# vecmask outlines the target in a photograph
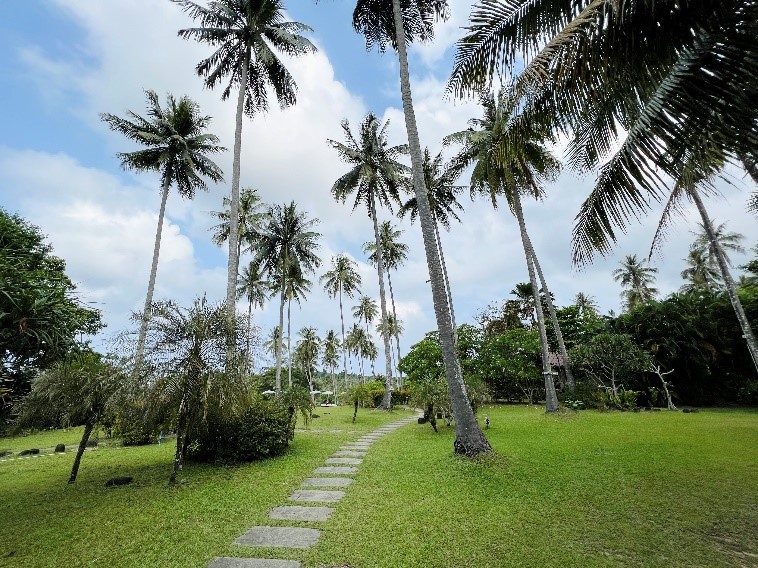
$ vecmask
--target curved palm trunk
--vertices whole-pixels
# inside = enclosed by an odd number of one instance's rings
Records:
[[[170,187],[170,177],[166,176],[162,189],[161,203],[160,208],[150,275],[149,280],[146,299],[141,321],[137,346],[135,355],[134,372],[135,377],[139,374],[144,358],[144,352],[147,330],[150,318],[158,265],[163,225],[168,194]]]
[[[233,160],[232,183],[230,200],[229,234],[229,250],[226,298],[229,322],[233,321],[236,314],[235,304],[236,298],[236,287],[238,275],[239,249],[239,212],[242,128],[245,93],[245,87],[248,77],[251,54],[249,46],[245,52],[240,79],[240,86],[237,103],[235,122],[235,137],[233,151]]]
[[[74,483],[76,480],[82,457],[91,434],[98,419],[98,414],[95,414],[86,421],[83,433],[72,467],[68,483]]]
[[[558,404],[549,357],[548,345],[543,312],[542,309],[534,266],[532,262],[533,256],[525,225],[519,192],[513,191],[513,206],[518,222],[528,270],[530,282],[534,299],[537,321],[540,337],[540,346],[546,395],[546,412],[554,412],[558,410]]]
[[[440,340],[453,416],[455,420],[455,436],[454,449],[456,453],[472,457],[492,450],[476,420],[463,381],[457,358],[454,335],[452,327],[449,301],[445,292],[440,262],[440,254],[434,234],[434,222],[428,200],[423,174],[423,160],[411,94],[408,63],[400,0],[392,0],[399,60],[401,91],[412,165],[414,191],[417,201],[426,257],[429,271],[435,315],[440,336]]]
[[[373,192],[370,193],[370,210],[374,230],[377,254],[377,266],[379,282],[380,301],[380,305],[382,321],[385,324],[382,329],[382,336],[384,345],[385,357],[385,392],[379,408],[389,410],[391,407],[391,394],[393,389],[392,378],[392,372],[391,349],[387,324],[387,317],[386,296],[384,278],[384,262],[379,229]]]
[[[400,354],[400,350],[399,333],[397,328],[398,322],[394,297],[394,293],[391,278],[391,272],[388,268],[387,274],[388,286],[389,286],[393,315],[396,327],[394,335],[395,336],[396,344],[397,359],[396,368],[398,375],[398,385],[402,387],[402,373],[397,369],[397,365],[399,365]]]
[[[728,268],[728,265],[724,253],[716,238],[712,223],[705,207],[696,189],[692,187],[689,192],[695,202],[702,219],[705,230],[716,253],[716,257],[727,292],[740,325],[756,370],[758,371],[758,345],[749,322],[746,316],[737,292],[735,283]]]
[[[570,368],[568,354],[566,349],[564,340],[557,317],[556,311],[543,273],[532,243],[528,235],[526,235],[530,250],[532,260],[540,281],[541,287],[545,293],[548,310],[552,326],[556,335],[560,354],[563,360],[565,369],[567,386],[570,390],[574,390],[575,386],[575,381]]]
[[[344,383],[346,390],[347,388],[347,352],[345,344],[345,331],[343,310],[342,297],[342,286],[340,282],[339,289],[339,296],[340,314],[341,322],[342,342],[341,349],[342,347],[343,361]],[[335,394],[336,392],[336,386],[335,388]]]
[[[451,289],[444,255],[439,230],[438,224],[435,219],[434,227],[435,231],[435,237],[437,242],[442,270],[449,306],[452,326],[454,331],[457,329],[454,311]],[[457,344],[457,335],[454,333],[454,338]]]
[[[288,350],[287,354],[288,358],[288,385],[290,389],[292,386],[292,367],[291,344],[291,298],[288,298],[287,305],[287,312],[288,334]]]
[[[282,353],[282,341],[284,317],[285,289],[285,283],[283,280],[282,284],[280,300],[279,319],[279,333],[276,339],[276,362],[275,389],[278,395],[281,391],[281,375]]]

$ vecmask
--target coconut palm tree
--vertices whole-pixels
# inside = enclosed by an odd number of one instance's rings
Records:
[[[456,196],[463,191],[466,187],[454,184],[462,172],[444,163],[441,151],[432,159],[429,149],[425,147],[423,159],[423,170],[426,189],[434,224],[435,237],[440,256],[440,261],[451,314],[452,328],[456,329],[455,314],[449,278],[439,231],[440,224],[449,232],[451,219],[461,222],[458,212],[464,210]],[[415,195],[407,201],[400,210],[399,214],[402,218],[406,213],[410,214],[411,224],[418,218],[418,204]]]
[[[247,322],[248,328],[248,338],[246,349],[249,359],[252,363],[251,343],[252,333],[252,311],[255,307],[262,308],[272,290],[272,284],[262,276],[258,267],[254,262],[250,262],[244,269],[238,280],[237,293],[237,299],[246,298],[248,302]]]
[[[587,313],[597,314],[598,308],[597,303],[594,297],[586,294],[582,292],[578,292],[575,297],[574,301],[574,305],[578,308],[581,315],[583,316]]]
[[[298,211],[294,201],[287,205],[278,205],[270,207],[267,216],[267,220],[258,237],[253,261],[270,280],[278,278],[280,298],[279,319],[279,330],[283,330],[284,320],[284,307],[287,291],[288,275],[299,273],[303,275],[311,273],[320,265],[321,261],[316,252],[320,246],[318,240],[321,234],[311,230],[318,222],[318,219],[308,219],[306,213]],[[275,388],[277,392],[281,392],[281,377],[282,347],[280,334],[278,347],[276,351],[276,377]]]
[[[264,349],[276,360],[277,350],[279,349],[279,345],[282,340],[281,335],[280,328],[276,325],[270,332],[263,345]]]
[[[439,248],[435,239],[434,223],[424,182],[422,154],[412,97],[406,43],[414,41],[428,41],[433,38],[434,30],[433,25],[436,18],[443,19],[447,17],[447,0],[420,0],[400,1],[358,0],[353,16],[353,27],[366,38],[366,45],[369,49],[376,44],[382,52],[390,44],[398,53],[401,92],[412,167],[412,186],[419,205],[419,216],[430,279],[435,315],[439,332],[452,410],[455,420],[455,436],[454,447],[455,453],[472,456],[492,450],[477,423],[464,385],[458,360],[449,304],[441,267]]]
[[[131,111],[127,111],[127,120],[105,112],[99,116],[111,128],[146,148],[136,151],[118,154],[122,167],[139,171],[159,171],[161,175],[161,201],[148,288],[138,338],[135,356],[134,373],[138,375],[143,357],[146,333],[151,313],[166,204],[170,188],[173,183],[182,197],[192,199],[198,189],[207,190],[203,176],[215,182],[223,181],[222,171],[208,156],[226,150],[218,144],[218,137],[207,132],[211,117],[201,115],[198,105],[186,96],[182,97],[177,101],[172,95],[168,94],[166,107],[162,109],[157,94],[149,89],[146,93],[147,103],[147,119]]]
[[[347,354],[345,348],[345,330],[342,297],[344,293],[347,297],[352,298],[356,293],[360,293],[361,277],[357,270],[357,263],[344,254],[332,258],[332,269],[321,276],[320,280],[330,298],[338,297],[339,299],[342,339],[341,343],[343,356],[343,369],[345,386],[347,383]]]
[[[723,285],[722,279],[717,265],[713,266],[702,251],[692,246],[685,261],[688,265],[681,273],[681,277],[687,282],[679,289],[683,292],[691,292],[703,290],[711,292],[716,290]]]
[[[338,153],[341,159],[353,167],[336,181],[332,188],[332,194],[336,200],[343,203],[355,192],[353,210],[363,203],[373,224],[376,250],[381,251],[381,241],[377,216],[377,203],[391,209],[392,202],[400,204],[399,191],[403,183],[407,167],[399,162],[398,158],[408,150],[405,145],[390,147],[387,141],[387,129],[389,121],[382,125],[380,120],[370,112],[360,125],[360,134],[357,140],[353,135],[346,119],[342,123],[346,144],[331,140],[327,141]],[[391,352],[389,336],[383,335],[386,367],[385,374],[385,394],[379,408],[389,409],[391,405],[392,377]],[[384,254],[380,252],[377,256],[377,268],[379,284],[381,315],[385,318],[387,313],[384,280]]]
[[[565,0],[495,2],[481,0],[473,7],[467,35],[459,41],[456,62],[448,88],[455,93],[477,92],[526,64],[518,79],[520,92],[528,92],[534,101],[532,119],[550,121],[555,129],[571,136],[567,154],[570,163],[587,172],[602,165],[594,190],[583,206],[575,228],[574,258],[577,263],[588,262],[596,251],[606,254],[615,240],[614,228],[625,227],[629,219],[649,210],[650,198],[660,201],[670,195],[669,179],[678,180],[691,173],[697,180],[709,179],[722,168],[723,160],[740,162],[752,176],[758,153],[758,109],[753,101],[758,100],[758,60],[751,55],[758,33],[758,6],[750,0],[727,0],[716,4],[669,0],[659,2],[598,0],[582,0],[571,3]]]
[[[544,144],[550,133],[543,125],[535,123],[530,131],[519,125],[518,100],[511,87],[504,87],[496,97],[490,94],[482,96],[483,118],[470,120],[470,129],[449,135],[445,140],[446,144],[456,143],[462,146],[452,161],[452,167],[461,171],[473,163],[470,187],[471,195],[485,195],[489,197],[493,206],[497,208],[497,198],[499,194],[505,198],[517,220],[528,271],[541,343],[541,350],[546,393],[546,412],[558,411],[558,403],[553,382],[553,373],[550,365],[549,350],[534,261],[535,253],[527,231],[521,203],[521,193],[540,199],[544,195],[543,183],[556,179],[561,164],[546,148]],[[557,318],[553,322],[554,327],[559,330]],[[543,283],[543,289],[548,295],[549,291]]]
[[[292,388],[292,363],[291,336],[291,303],[293,299],[300,305],[305,298],[310,289],[312,282],[303,275],[301,267],[295,264],[290,264],[289,269],[286,274],[279,273],[274,277],[272,285],[276,289],[280,289],[282,285],[284,286],[287,305],[287,349],[288,371],[288,386]]]
[[[379,312],[376,301],[367,296],[362,296],[359,301],[358,305],[352,307],[352,316],[359,321],[363,320],[366,326],[365,331],[365,337],[370,340],[371,336],[370,329],[370,325],[376,318]],[[374,374],[374,369],[372,365],[372,374]]]
[[[692,250],[698,251],[711,266],[718,267],[717,254],[717,249],[720,248],[729,267],[733,265],[726,251],[740,254],[744,254],[745,250],[741,243],[745,238],[743,234],[727,231],[725,222],[713,227],[714,238],[711,240],[703,222],[700,222],[695,241],[692,246]]]
[[[654,299],[658,291],[653,285],[657,268],[647,266],[644,260],[640,261],[636,255],[628,255],[620,263],[620,268],[614,269],[612,274],[615,281],[620,283],[624,289],[621,294],[624,301],[624,308],[629,312],[639,305],[646,303]]]
[[[296,346],[296,358],[304,373],[308,382],[311,397],[313,398],[313,375],[314,369],[321,347],[321,339],[318,337],[316,329],[312,327],[304,327],[297,333],[301,337]]]
[[[404,332],[403,322],[395,318],[394,313],[387,316],[386,324],[383,320],[379,322],[376,327],[377,333],[381,335],[385,330],[393,336],[398,337]],[[397,369],[400,359],[400,353],[398,349],[397,357],[393,363]],[[398,385],[402,387],[402,377],[400,372],[398,369]]]
[[[365,382],[365,376],[362,347],[366,340],[366,331],[356,323],[354,323],[352,328],[347,332],[345,347],[350,353],[355,355],[359,360],[359,366],[361,377],[361,383]]]
[[[339,363],[339,352],[342,348],[342,344],[336,334],[333,330],[329,330],[326,335],[323,342],[323,349],[322,362],[330,371],[332,382],[332,387],[334,395],[334,404],[338,404],[338,391],[335,373],[335,369]],[[345,384],[347,383],[346,370],[346,363],[345,366]],[[343,338],[344,336],[344,327],[343,329]],[[344,358],[344,349],[343,356]]]
[[[408,250],[408,246],[398,240],[404,231],[393,228],[389,221],[384,221],[380,227],[380,240],[384,257],[384,265],[387,269],[387,281],[389,286],[392,309],[392,315],[397,318],[396,307],[392,282],[391,277],[391,270],[397,270],[407,260]],[[376,244],[370,241],[363,244],[362,248],[364,252],[369,255],[368,259],[371,264],[376,266],[377,262],[376,249]],[[395,337],[398,359],[400,355],[400,346],[399,335],[390,333]]]
[[[315,52],[315,46],[301,34],[312,30],[304,24],[286,21],[284,17],[284,6],[282,0],[215,0],[206,7],[189,0],[174,0],[200,27],[179,30],[177,35],[186,39],[191,38],[214,47],[217,51],[196,65],[196,73],[205,79],[205,86],[212,88],[229,78],[221,97],[226,101],[234,87],[238,89],[235,123],[235,136],[230,204],[229,253],[226,300],[231,321],[235,312],[234,304],[238,267],[238,218],[237,208],[239,203],[242,125],[243,113],[252,118],[256,112],[267,112],[270,86],[273,90],[281,108],[285,108],[296,103],[296,83],[278,56],[277,51],[289,57]]]
[[[257,190],[252,188],[244,188],[241,193],[238,208],[238,229],[237,252],[238,263],[244,245],[253,249],[255,237],[261,225],[265,220],[264,206]],[[230,201],[229,197],[223,197],[223,211],[212,211],[211,215],[218,219],[219,223],[211,228],[213,232],[212,239],[217,246],[221,246],[229,239],[230,231]]]

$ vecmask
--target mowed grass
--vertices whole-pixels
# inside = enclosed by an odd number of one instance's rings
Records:
[[[73,455],[0,462],[0,566],[205,566],[214,555],[298,559],[307,567],[565,567],[569,566],[758,567],[758,412],[749,410],[703,410],[699,412],[603,413],[588,411],[547,417],[541,408],[501,407],[482,409],[493,424],[487,435],[497,452],[476,462],[452,455],[453,429],[443,427],[438,435],[428,426],[409,425],[380,439],[372,447],[330,521],[314,525],[324,530],[319,544],[310,550],[252,549],[230,543],[252,525],[296,525],[266,518],[271,507],[286,504],[287,496],[342,443],[409,414],[360,410],[357,424],[350,424],[351,408],[319,408],[308,432],[299,430],[290,451],[282,458],[231,468],[189,465],[178,488],[166,487],[173,448],[172,444],[129,449],[103,448],[85,454],[79,480],[74,487],[65,483]],[[134,474],[137,484],[110,490],[102,486],[108,477]],[[35,447],[30,436],[16,448]],[[0,449],[12,444],[0,438]]]
[[[255,524],[278,524],[266,517],[273,506],[285,504],[288,495],[339,446],[381,425],[409,415],[407,411],[382,412],[361,409],[356,424],[351,424],[352,408],[317,408],[318,417],[311,423],[309,432],[298,430],[288,452],[279,458],[233,467],[187,464],[176,487],[167,486],[174,450],[173,439],[160,445],[126,448],[106,444],[85,453],[77,482],[73,486],[66,483],[81,432],[79,428],[15,438],[0,438],[0,449],[52,448],[58,442],[67,443],[68,453],[21,459],[0,458],[0,566],[58,567],[65,566],[152,567],[202,567],[217,555],[256,555],[253,551],[231,545],[233,540]],[[114,488],[104,487],[107,478],[131,475],[136,479],[132,485]]]

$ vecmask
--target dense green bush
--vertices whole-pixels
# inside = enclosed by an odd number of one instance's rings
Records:
[[[391,394],[391,400],[392,406],[405,405],[409,404],[410,397],[410,393],[409,389],[405,387],[399,388],[401,389],[393,390]]]
[[[293,411],[278,399],[265,400],[260,399],[253,402],[249,408],[232,417],[209,416],[206,427],[194,437],[188,448],[189,458],[201,461],[210,461],[245,462],[279,455],[283,453],[294,436],[294,428]]]

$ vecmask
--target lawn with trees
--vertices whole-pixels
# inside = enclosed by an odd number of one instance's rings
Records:
[[[357,0],[352,23],[368,49],[396,51],[407,142],[390,145],[387,120],[370,111],[355,129],[342,121],[343,141],[324,140],[347,170],[320,194],[367,215],[362,259],[323,245],[318,220],[293,199],[266,204],[256,188],[241,189],[242,121],[266,112],[273,96],[283,110],[295,104],[297,87],[286,63],[316,50],[305,24],[288,21],[282,0],[171,1],[196,25],[177,32],[209,48],[195,70],[209,89],[224,83],[221,99],[237,94],[230,189],[207,239],[229,251],[225,295],[199,289],[190,306],[154,296],[165,213],[171,187],[188,199],[225,175],[211,158],[225,150],[199,106],[187,95],[165,99],[146,89],[147,114],[100,114],[109,127],[140,146],[116,155],[123,168],[160,174],[160,205],[145,306],[101,353],[91,346],[102,325],[99,312],[83,302],[42,228],[0,208],[0,502],[0,565],[201,566],[220,555],[246,555],[230,543],[252,523],[271,524],[266,515],[333,451],[357,436],[418,411],[419,420],[376,444],[316,547],[308,550],[260,551],[313,566],[753,566],[758,558],[758,353],[753,324],[758,318],[758,244],[737,279],[729,253],[746,253],[746,238],[711,218],[704,202],[736,167],[758,183],[758,2],[727,0],[716,6],[691,2],[478,0],[459,42],[448,86],[449,97],[477,97],[483,114],[438,142],[446,148],[435,157],[419,140],[411,89],[407,44],[430,41],[450,10],[447,0]],[[571,238],[573,261],[579,267],[611,252],[621,232],[658,202],[664,207],[648,256],[627,252],[606,277],[622,298],[622,313],[600,313],[593,298],[580,291],[568,306],[557,303],[526,227],[523,199],[541,199],[562,168],[598,176],[577,214]],[[500,281],[501,292],[470,321],[456,320],[451,279],[439,230],[460,219],[464,188],[510,211],[518,226],[529,282]],[[420,221],[436,328],[401,352],[402,323],[392,277],[403,272],[409,249],[394,215]],[[649,255],[663,247],[672,219],[686,200],[695,204],[699,218],[677,292],[661,296]],[[305,303],[316,279],[334,302],[333,329],[322,330],[292,314],[292,303]],[[278,327],[262,331],[254,317],[271,303],[278,312]],[[377,299],[361,290],[361,265],[376,268]],[[130,478],[126,487],[105,487],[123,475]],[[749,206],[758,212],[758,191]]]

